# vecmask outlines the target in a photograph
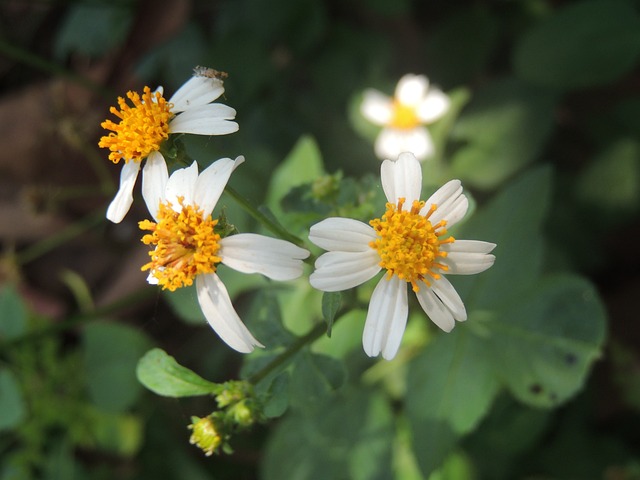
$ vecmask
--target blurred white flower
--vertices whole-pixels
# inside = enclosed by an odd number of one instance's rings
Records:
[[[212,102],[221,96],[224,91],[223,83],[220,79],[195,75],[180,87],[168,101],[163,96],[162,86],[152,93],[149,87],[144,87],[142,95],[131,91],[126,94],[133,107],[129,105],[123,97],[118,98],[118,108],[112,106],[109,111],[120,119],[118,124],[108,119],[100,125],[111,132],[100,139],[99,146],[110,150],[109,159],[115,163],[125,160],[121,173],[119,190],[108,208],[106,216],[112,222],[119,223],[129,210],[133,201],[133,190],[143,159],[148,158],[142,175],[145,176],[148,165],[166,161],[159,151],[161,145],[171,134],[184,133],[203,135],[222,135],[236,132],[239,128],[237,123],[232,121],[237,112],[232,108],[222,104]]]
[[[381,181],[387,200],[386,211],[381,217],[370,221],[368,225],[357,220],[339,217],[328,218],[311,227],[309,240],[327,251],[317,259],[310,281],[313,287],[326,292],[345,290],[357,286],[372,278],[382,269],[387,270],[372,294],[363,334],[363,347],[368,356],[376,356],[381,353],[386,360],[396,355],[404,332],[408,315],[407,283],[411,285],[423,310],[438,327],[447,332],[452,330],[456,321],[464,321],[467,317],[465,306],[454,288],[443,274],[474,274],[484,271],[493,265],[495,258],[491,253],[496,244],[481,241],[457,240],[448,235],[447,229],[462,219],[468,208],[468,202],[459,180],[451,180],[425,201],[420,201],[422,174],[420,163],[412,153],[402,153],[396,161],[384,160],[381,166]]]
[[[420,75],[407,74],[400,79],[396,87],[393,99],[375,89],[367,89],[364,93],[364,97],[361,106],[361,112],[365,118],[375,124],[383,127],[375,142],[375,153],[380,159],[391,158],[397,158],[401,152],[412,152],[418,160],[422,161],[434,154],[434,146],[430,135],[425,125],[436,121],[446,113],[450,104],[448,96],[438,89],[429,86],[427,77]]]
[[[142,191],[145,202],[155,222],[147,220],[140,222],[140,228],[151,232],[142,238],[143,243],[156,246],[149,254],[152,260],[141,269],[150,271],[147,281],[172,291],[195,283],[199,304],[206,319],[219,336],[231,347],[239,352],[248,353],[261,344],[252,336],[235,311],[226,288],[216,273],[217,265],[222,263],[233,269],[245,273],[260,273],[274,280],[290,280],[299,277],[303,271],[303,260],[309,256],[309,252],[287,241],[250,233],[233,235],[222,238],[214,231],[218,220],[213,220],[211,214],[234,169],[243,162],[244,158],[240,156],[234,160],[227,158],[219,159],[199,174],[195,161],[189,168],[178,169],[169,178],[165,162],[153,163],[143,179]]]

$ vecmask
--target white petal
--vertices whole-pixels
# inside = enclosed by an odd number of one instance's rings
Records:
[[[143,198],[152,217],[157,221],[157,213],[160,203],[164,202],[165,198],[165,194],[166,184],[168,180],[168,172],[166,163],[164,157],[158,152],[152,152],[147,159],[142,174],[142,192]]]
[[[419,200],[422,184],[422,172],[420,164],[413,154],[404,152],[399,155],[397,161],[386,160],[381,163],[381,183],[387,199],[391,203],[397,203],[399,198],[405,198],[406,209],[410,208],[414,200]]]
[[[418,160],[422,161],[429,157],[433,156],[435,149],[430,135],[427,129],[422,126],[418,126],[413,129],[407,130],[392,128],[383,128],[376,139],[374,146],[375,151],[378,158],[395,158],[402,152],[412,152]]]
[[[198,169],[197,162],[194,161],[191,166],[174,171],[168,179],[166,184],[165,197],[166,201],[170,202],[175,211],[180,211],[181,209],[178,197],[183,197],[184,203],[191,205],[193,204],[196,183],[198,178]]]
[[[381,267],[378,265],[380,258],[375,250],[370,249],[369,251],[359,252],[329,252],[322,255],[315,261],[315,270],[309,277],[310,284],[316,289],[329,292],[338,291],[349,289],[359,285],[369,280],[379,272]]]
[[[194,76],[182,85],[168,101],[173,104],[172,112],[177,113],[193,107],[210,103],[221,96],[224,92],[223,82],[218,79],[198,76]]]
[[[432,204],[440,205],[450,198],[456,198],[461,195],[463,190],[461,184],[460,180],[455,179],[451,180],[441,187],[435,192],[426,200],[425,211],[429,210]]]
[[[449,228],[459,222],[466,214],[469,205],[467,197],[464,195],[461,196],[451,201],[446,202],[440,206],[436,210],[430,218],[432,224],[438,223],[442,219],[446,220],[446,227]]]
[[[491,267],[495,261],[495,256],[491,254],[479,253],[455,252],[450,252],[441,262],[448,266],[447,274],[469,275],[479,273],[484,271]]]
[[[204,315],[208,322],[217,334],[232,348],[243,353],[249,353],[257,346],[264,346],[254,338],[238,316],[232,304],[225,286],[216,274],[206,274],[196,277],[196,284],[197,296]]]
[[[433,280],[431,283],[431,289],[440,299],[443,303],[451,312],[455,320],[462,321],[466,320],[467,318],[466,310],[464,304],[456,290],[446,277],[442,276],[437,280]],[[427,285],[420,285],[421,289]]]
[[[450,104],[449,97],[440,90],[432,88],[428,92],[425,98],[420,103],[417,110],[418,117],[425,123],[430,123],[440,118],[448,111]]]
[[[121,171],[119,189],[109,206],[106,213],[106,218],[114,223],[120,223],[130,208],[133,202],[133,190],[140,168],[140,162],[130,161],[124,164]]]
[[[171,133],[184,133],[204,135],[220,135],[229,134],[238,131],[239,128],[236,122],[228,121],[235,118],[236,111],[232,108],[222,104],[214,103],[191,108],[173,118],[169,123],[169,129]]]
[[[419,302],[425,312],[434,323],[445,332],[449,332],[455,327],[455,322],[452,313],[426,284],[420,283],[420,288],[416,295]]]
[[[310,252],[287,241],[256,234],[247,233],[245,234],[238,234],[226,237],[220,241],[221,248],[219,254],[224,264],[238,271],[245,273],[260,273],[274,280],[292,280],[302,275],[303,269],[302,259],[308,258]]]
[[[371,250],[368,243],[378,238],[373,228],[366,224],[357,220],[339,217],[330,217],[312,226],[309,233],[309,240],[316,245],[328,251],[359,252]]]
[[[496,244],[488,242],[483,241],[469,240],[456,240],[455,242],[443,245],[442,249],[448,252],[480,253],[490,253],[496,246]]]
[[[225,158],[215,161],[200,174],[195,184],[194,199],[194,203],[202,209],[205,217],[211,214],[221,195],[232,173],[238,166],[244,162],[244,156],[239,156],[234,160],[229,158]]]
[[[391,98],[374,89],[368,89],[364,91],[363,98],[360,108],[362,115],[371,122],[378,125],[386,125],[391,121],[393,113]]]
[[[379,281],[372,295],[368,311],[363,334],[363,347],[366,354],[371,357],[377,356],[381,351],[383,358],[390,360],[396,355],[406,326],[408,314],[407,283],[394,276],[387,280],[385,276]]]
[[[426,213],[433,204],[437,204],[437,208],[430,217],[431,224],[435,224],[443,219],[447,221],[446,227],[450,227],[463,218],[468,209],[468,201],[466,197],[463,193],[463,189],[459,180],[454,179],[448,182],[437,190],[425,203],[425,207],[421,211],[422,214]]]
[[[398,101],[406,105],[415,106],[419,105],[425,97],[428,87],[428,79],[422,75],[407,74],[400,79],[396,88],[395,96]]]

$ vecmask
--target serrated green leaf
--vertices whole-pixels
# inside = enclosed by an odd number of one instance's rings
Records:
[[[344,364],[340,361],[331,357],[317,354],[304,353],[298,357],[292,371],[289,391],[291,405],[299,409],[308,409],[313,408],[325,401],[344,383],[346,374]]]
[[[105,410],[115,412],[126,410],[134,404],[143,390],[136,379],[135,371],[137,362],[149,347],[151,342],[146,336],[139,331],[126,325],[110,322],[96,322],[86,325],[83,331],[83,341],[86,381],[89,395],[94,404]]]
[[[180,397],[205,395],[217,393],[220,389],[219,385],[204,379],[190,369],[182,366],[162,349],[154,348],[146,353],[139,361],[136,371],[138,380],[148,389],[159,395],[170,397]]]
[[[494,359],[496,373],[505,381],[507,386],[516,398],[530,405],[538,407],[552,407],[564,402],[581,389],[592,363],[600,357],[605,335],[605,311],[596,291],[590,283],[578,276],[565,274],[547,277],[518,302],[486,322],[491,344],[489,349]]]
[[[394,431],[391,408],[384,397],[375,391],[351,390],[326,402],[319,409],[300,411],[296,414],[287,416],[277,427],[268,444],[262,468],[262,478],[269,480],[293,479],[300,480],[331,479],[376,480],[391,478],[391,452]]]
[[[552,173],[549,167],[540,167],[521,175],[467,221],[454,236],[461,239],[471,239],[492,242],[498,244],[493,252],[496,256],[496,262],[490,269],[477,275],[467,276],[450,276],[468,309],[494,310],[529,289],[536,281],[540,274],[542,266],[543,243],[541,231],[550,203],[552,180]]]
[[[524,35],[514,50],[513,59],[514,69],[521,78],[535,84],[563,89],[591,87],[610,83],[629,71],[636,65],[640,51],[640,20],[636,9],[631,2],[603,0],[577,2],[566,6],[543,20]]]
[[[5,340],[11,340],[21,336],[27,331],[27,311],[23,301],[13,286],[7,285],[0,289],[0,341]]]
[[[284,414],[288,408],[289,402],[289,376],[288,372],[282,372],[274,378],[269,387],[267,394],[267,398],[262,411],[266,418],[275,418]]]
[[[506,78],[488,84],[478,91],[459,116],[458,120],[451,133],[452,138],[464,144],[454,154],[451,162],[452,174],[466,183],[482,189],[493,189],[535,159],[545,144],[552,130],[553,122],[553,114],[556,98],[554,93],[541,89],[532,87],[515,79]]]
[[[3,368],[0,371],[0,431],[17,427],[26,418],[26,409],[24,404],[22,392],[19,384],[14,374],[9,369]]]
[[[339,311],[342,305],[342,292],[324,292],[322,298],[322,311],[323,317],[327,325],[327,334],[329,337],[331,336],[332,328],[336,313]]]
[[[454,446],[458,438],[472,430],[487,412],[497,393],[500,385],[493,370],[493,365],[486,351],[487,345],[464,328],[457,327],[452,333],[439,335],[422,353],[411,362],[407,382],[407,413],[412,431],[414,453],[424,475],[428,475],[438,468]]]

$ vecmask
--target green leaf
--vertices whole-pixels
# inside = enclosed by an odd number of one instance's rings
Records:
[[[108,322],[96,322],[86,325],[83,331],[84,356],[86,379],[89,395],[94,404],[105,410],[115,412],[126,410],[134,404],[143,390],[136,379],[135,371],[138,360],[150,346],[149,339],[139,331],[123,324]]]
[[[292,188],[298,186],[311,182],[324,174],[324,170],[321,153],[315,140],[309,136],[303,136],[298,141],[288,155],[273,173],[266,200],[267,204],[277,217],[282,213],[279,203]]]
[[[23,301],[13,286],[7,285],[0,289],[0,341],[15,339],[23,335],[27,329],[27,311]]]
[[[289,376],[288,372],[282,372],[274,378],[269,387],[267,394],[267,399],[264,404],[263,413],[267,418],[275,418],[284,414],[288,407],[289,403]]]
[[[342,292],[325,292],[322,297],[322,311],[323,317],[327,325],[327,334],[329,337],[331,336],[332,328],[336,313],[339,311],[342,305]]]
[[[251,303],[251,306],[245,317],[250,320],[247,324],[255,337],[270,348],[289,345],[293,341],[294,337],[291,333],[284,328],[282,321],[282,315],[278,296],[274,289],[264,289],[256,293]]]
[[[516,398],[530,405],[538,407],[554,407],[572,397],[583,385],[592,363],[600,357],[605,335],[605,311],[596,291],[591,284],[581,277],[566,274],[547,277],[518,302],[485,323],[489,331],[490,343],[488,350],[492,353],[496,371]]]
[[[317,409],[301,411],[296,414],[287,416],[276,428],[268,443],[262,468],[262,478],[269,480],[295,479],[300,480],[332,479],[375,480],[391,478],[391,451],[394,432],[391,408],[384,397],[378,392],[352,389],[341,395],[337,395]]]
[[[20,386],[14,374],[9,369],[3,368],[0,371],[0,431],[17,427],[26,417],[26,411]]]
[[[79,480],[88,478],[76,462],[74,456],[72,445],[68,439],[65,439],[61,442],[57,442],[53,445],[51,450],[48,454],[44,463],[42,475],[42,480]]]
[[[344,364],[340,361],[328,356],[306,353],[297,356],[291,375],[290,388],[290,404],[299,409],[306,410],[317,406],[321,404],[343,385],[346,374]]]
[[[635,212],[640,206],[640,145],[637,141],[629,139],[623,139],[610,146],[596,156],[578,178],[576,188],[576,194],[578,198],[603,216],[618,216]]]
[[[127,8],[122,8],[127,4],[119,2],[120,3],[95,3],[91,5],[80,3],[73,5],[62,25],[56,39],[54,48],[55,56],[60,59],[71,53],[80,53],[91,56],[98,56],[108,51],[123,41],[129,29],[133,16],[131,11]]]
[[[488,84],[478,91],[463,110],[451,133],[452,139],[462,142],[463,146],[454,153],[451,166],[453,175],[478,188],[493,189],[535,159],[545,144],[552,130],[553,124],[553,114],[556,98],[555,94],[548,91],[532,87],[515,79],[506,78]]]
[[[452,333],[439,335],[422,353],[411,362],[407,382],[407,413],[412,430],[413,446],[417,461],[425,477],[438,468],[456,443],[459,437],[474,429],[491,405],[500,385],[495,375],[490,358],[487,354],[487,345],[464,328],[458,327]]]
[[[155,348],[148,351],[139,361],[136,371],[138,379],[148,389],[159,395],[170,397],[180,397],[205,395],[217,393],[220,389],[219,385],[204,379],[191,370],[178,364],[176,360],[161,349]]]
[[[544,437],[548,432],[548,428],[554,419],[551,412],[544,410],[531,408],[521,404],[509,396],[501,395],[494,404],[489,414],[483,421],[477,430],[465,440],[465,449],[471,457],[477,473],[477,478],[506,479],[521,477],[513,472],[514,466],[516,469],[523,456],[532,452],[541,441],[547,446]]]
[[[91,434],[93,443],[92,447],[121,456],[132,457],[139,451],[143,444],[144,436],[144,426],[140,417],[130,414],[103,412],[104,411],[95,410],[91,418]]]
[[[528,291],[540,275],[542,264],[543,245],[541,231],[551,201],[552,171],[547,167],[539,167],[520,176],[496,196],[483,208],[479,210],[454,234],[455,238],[480,240],[496,243],[495,253],[497,261],[490,269],[477,275],[467,276],[450,276],[469,310],[478,309],[492,310],[510,302],[512,298]]]
[[[565,89],[591,87],[610,83],[634,68],[640,53],[640,20],[632,2],[603,0],[577,2],[570,4],[543,20],[524,35],[514,50],[513,59],[514,69],[522,79],[538,85]]]

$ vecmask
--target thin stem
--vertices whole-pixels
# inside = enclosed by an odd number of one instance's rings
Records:
[[[292,234],[279,224],[274,221],[262,212],[241,195],[234,189],[228,185],[225,188],[225,192],[231,196],[247,213],[262,224],[273,233],[282,239],[289,241],[301,247],[304,247],[304,241],[298,237]]]
[[[248,381],[255,385],[257,384],[278,368],[283,365],[305,346],[321,337],[327,330],[327,325],[323,322],[315,325],[309,332],[292,343],[284,352],[273,359],[273,360],[260,370],[249,377]]]
[[[92,214],[69,226],[56,234],[50,236],[18,253],[15,256],[17,263],[22,264],[28,263],[43,255],[92,228],[104,221],[104,213],[102,210]]]

